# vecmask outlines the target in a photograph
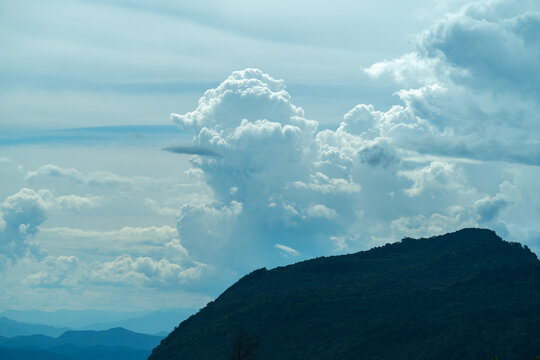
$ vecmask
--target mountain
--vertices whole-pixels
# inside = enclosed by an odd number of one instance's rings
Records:
[[[349,255],[318,258],[271,270],[259,269],[241,279],[203,309],[183,322],[153,350],[149,360],[250,359],[249,352],[258,360],[275,359],[432,359],[489,360],[497,357],[502,360],[531,359],[540,355],[540,263],[534,253],[520,244],[505,242],[492,231],[480,229],[464,229],[454,233],[428,238],[416,239],[406,238],[400,242]],[[245,357],[232,354],[242,349],[248,352]]]
[[[80,347],[104,346],[105,347],[124,347],[132,349],[137,349],[150,350],[160,343],[161,337],[151,335],[135,333],[122,328],[115,328],[104,331],[68,331],[56,338],[40,335],[9,337],[0,337],[0,346],[6,348],[21,348],[44,349],[50,349],[65,345],[70,345]]]
[[[14,336],[27,335],[40,334],[49,336],[54,337],[58,336],[66,331],[71,330],[68,328],[59,328],[46,325],[25,323],[12,320],[6,317],[0,317],[0,336],[12,337]]]
[[[151,349],[160,343],[161,337],[157,336],[136,333],[122,328],[115,328],[104,331],[94,331],[90,330],[82,331],[70,331],[66,332],[56,339],[56,345],[70,344],[84,347],[97,346],[122,346],[134,349]]]
[[[43,349],[53,347],[56,343],[56,339],[48,336],[38,334],[36,335],[23,336],[9,337],[0,337],[0,346],[4,348],[18,348],[39,349]]]
[[[40,335],[9,337],[0,337],[0,355],[4,354],[0,359],[22,359],[26,360],[43,359],[59,360],[66,359],[89,360],[93,359],[108,360],[146,360],[151,349],[159,343],[161,337],[135,333],[121,328],[115,328],[104,331],[68,331],[57,338]]]

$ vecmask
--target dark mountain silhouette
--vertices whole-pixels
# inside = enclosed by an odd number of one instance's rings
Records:
[[[233,352],[242,347],[238,334],[243,334],[254,346],[249,358],[262,360],[277,359],[448,359],[473,360],[498,358],[502,360],[523,359],[528,360],[540,355],[540,262],[528,248],[516,243],[505,242],[491,230],[465,229],[457,232],[430,238],[410,239],[350,255],[318,258],[271,270],[259,269],[241,279],[203,309],[183,322],[153,350],[150,360],[237,359]]]
[[[8,337],[30,335],[36,334],[40,334],[54,337],[58,336],[66,331],[71,330],[65,327],[61,328],[50,326],[38,324],[33,324],[15,321],[10,319],[6,317],[0,317],[0,336],[4,336]]]
[[[57,338],[40,335],[9,337],[0,337],[0,353],[12,354],[15,350],[20,351],[16,358],[28,360],[39,359],[59,359],[73,359],[82,360],[86,359],[115,360],[142,360],[147,358],[151,349],[159,343],[162,337],[136,333],[120,328],[115,328],[104,331],[68,331]],[[11,359],[12,357],[6,355],[0,359]]]

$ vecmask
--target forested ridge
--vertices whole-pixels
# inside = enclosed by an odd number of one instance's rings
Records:
[[[540,263],[534,253],[522,245],[504,241],[492,231],[480,229],[464,229],[457,232],[430,238],[414,239],[406,238],[400,242],[349,255],[318,258],[271,270],[259,269],[241,279],[203,309],[180,324],[152,353],[150,360],[235,359],[233,352],[239,341],[248,341],[255,346],[245,358],[266,360],[273,359],[482,359],[516,360],[532,359],[540,355]]]

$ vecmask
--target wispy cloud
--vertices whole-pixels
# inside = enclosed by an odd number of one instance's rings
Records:
[[[128,177],[116,174],[115,172],[106,171],[84,172],[74,168],[63,168],[59,166],[48,164],[49,165],[44,165],[34,170],[27,171],[24,177],[26,180],[30,180],[40,177],[47,177],[45,176],[61,178],[92,186],[112,186],[129,185],[142,187],[163,184],[164,180],[141,176],[136,176]]]
[[[114,126],[74,128],[51,130],[30,130],[4,129],[0,135],[0,146],[48,145],[49,144],[58,144],[84,146],[100,144],[143,145],[164,144],[175,140],[183,135],[174,126],[168,125],[158,125],[156,126]]]
[[[275,248],[279,250],[286,256],[297,256],[301,254],[296,250],[292,248],[285,245],[279,244],[275,244],[274,247]]]
[[[164,147],[163,150],[168,152],[180,154],[200,155],[205,156],[220,156],[216,152],[210,149],[194,145],[179,145],[173,146]]]

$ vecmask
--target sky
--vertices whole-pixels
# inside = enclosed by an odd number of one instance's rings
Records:
[[[536,1],[341,1],[203,1],[186,4],[170,1],[32,1],[0,2],[0,254],[0,309],[75,310],[90,309],[119,310],[199,309],[246,273],[261,267],[276,267],[315,257],[351,253],[394,242],[404,237],[427,237],[469,227],[491,228],[508,241],[518,241],[540,254],[540,80],[540,2]]]

